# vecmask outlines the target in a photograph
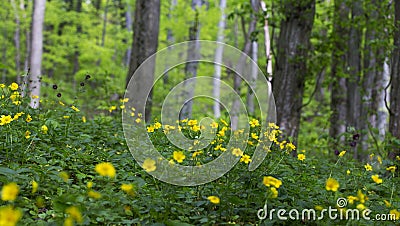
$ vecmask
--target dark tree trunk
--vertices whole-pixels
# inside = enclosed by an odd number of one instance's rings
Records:
[[[296,140],[298,136],[305,80],[305,76],[307,73],[307,60],[310,43],[310,37],[314,19],[315,9],[315,0],[298,1],[292,0],[285,0],[282,8],[285,17],[281,22],[280,29],[280,33],[277,45],[277,55],[275,73],[273,77],[273,91],[276,103],[277,117],[277,123],[286,134]]]
[[[338,138],[340,134],[344,133],[346,130],[346,122],[347,108],[346,103],[347,95],[346,97],[347,91],[345,75],[346,61],[346,56],[345,52],[347,47],[346,42],[348,39],[348,31],[346,27],[346,23],[348,23],[349,12],[348,8],[343,0],[336,0],[334,14],[333,47],[331,69],[331,76],[332,80],[331,91],[331,108],[332,112],[330,120],[330,136],[334,138]]]
[[[347,120],[348,126],[355,128],[357,131],[361,129],[361,123],[360,119],[361,115],[361,90],[360,86],[361,68],[361,52],[362,30],[362,26],[355,26],[361,18],[363,12],[361,0],[353,0],[351,8],[351,21],[353,26],[351,26],[350,30],[348,46],[348,71],[349,77],[347,80]],[[360,146],[353,147],[354,153],[354,158],[358,160],[359,156],[358,151]]]
[[[390,107],[391,113],[389,123],[389,131],[395,138],[400,139],[400,59],[400,0],[395,0],[395,30],[393,38],[394,40],[394,48],[392,53],[391,72],[391,82],[390,103]],[[400,154],[400,149],[398,145],[392,149],[389,149],[389,157],[394,158]]]
[[[133,74],[136,70],[146,59],[157,51],[158,42],[160,11],[160,0],[155,0],[151,1],[147,0],[136,0],[135,19],[133,28],[134,32],[133,36],[132,51],[129,70],[126,82],[128,84]],[[145,74],[141,74],[134,77],[134,79],[130,97],[133,98],[133,103],[134,107],[144,105],[140,104],[147,99],[145,112],[145,120],[147,121],[151,118],[152,91],[148,97],[143,91],[152,86],[154,81],[154,66],[152,70]],[[140,112],[140,109],[136,110]]]

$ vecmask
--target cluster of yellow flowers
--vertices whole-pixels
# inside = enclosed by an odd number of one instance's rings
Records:
[[[277,198],[278,196],[278,191],[277,189],[282,185],[282,181],[278,179],[271,176],[264,176],[263,180],[263,184],[267,187],[269,188],[270,196],[272,198]]]
[[[19,87],[17,83],[11,83],[8,87],[8,89],[13,92],[11,92],[9,97],[13,104],[16,105],[20,105],[21,103],[21,94],[17,91]],[[0,89],[3,89],[3,91],[6,87],[6,85],[4,84],[0,84]],[[4,93],[1,97],[1,99],[3,99],[5,98]]]

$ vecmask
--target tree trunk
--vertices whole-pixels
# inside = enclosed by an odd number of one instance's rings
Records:
[[[30,78],[30,69],[29,62],[31,54],[31,35],[30,30],[29,28],[25,28],[25,36],[26,50],[24,62],[24,70],[26,73],[24,77],[23,78],[23,82],[21,88],[21,96],[25,96],[28,85],[28,81]],[[25,1],[21,0],[19,5],[22,13],[23,21],[26,21],[26,15],[24,2]]]
[[[132,31],[132,20],[131,11],[131,7],[128,3],[126,14],[125,12],[126,22],[126,28],[129,33]],[[124,62],[126,66],[129,66],[131,54],[132,54],[132,50],[131,47],[129,47],[126,52],[125,60]]]
[[[241,17],[242,27],[244,35],[245,41],[242,51],[244,54],[240,58],[237,64],[236,69],[237,73],[234,73],[234,91],[240,96],[241,91],[240,89],[242,78],[238,75],[242,73],[246,58],[250,54],[251,48],[251,41],[252,43],[251,36],[254,31],[255,31],[257,23],[257,17],[252,15],[247,33],[245,30],[245,24],[244,19],[245,18]],[[238,126],[238,118],[240,103],[240,99],[234,98],[231,110],[231,126],[232,130],[236,130]],[[253,15],[258,12],[260,3],[259,0],[250,0],[252,7],[253,11]]]
[[[357,131],[361,131],[361,123],[360,119],[361,115],[361,90],[360,86],[361,68],[361,47],[360,47],[362,39],[362,28],[359,26],[355,26],[358,22],[363,13],[362,4],[359,0],[353,0],[351,8],[351,23],[354,25],[350,27],[349,41],[348,44],[348,74],[350,75],[347,81],[347,120],[348,126],[353,127]],[[360,146],[356,146],[352,148],[354,152],[352,156],[356,159],[360,158],[359,154]]]
[[[167,31],[167,39],[168,45],[172,45],[174,42],[175,41],[174,38],[172,31],[173,30],[169,28]],[[168,20],[172,20],[172,13],[171,13],[174,9],[177,4],[177,0],[171,0],[168,17]],[[165,74],[163,76],[163,81],[164,85],[167,85],[169,81],[169,77],[168,72],[169,71],[165,70]],[[167,58],[165,62],[165,67],[166,69],[169,68],[169,61]],[[170,50],[170,46],[168,46],[168,50]]]
[[[32,16],[32,46],[31,44],[32,49],[30,61],[31,68],[30,91],[31,96],[36,96],[40,97],[41,75],[42,56],[43,50],[43,29],[45,9],[45,4],[46,0],[35,0],[34,4],[34,8]],[[39,104],[40,98],[35,99],[31,98],[30,106],[33,108],[38,108]]]
[[[330,119],[330,128],[329,133],[332,138],[337,138],[346,131],[347,101],[347,90],[345,74],[346,66],[345,62],[347,62],[346,50],[347,46],[346,43],[348,39],[348,30],[346,26],[349,21],[349,10],[344,0],[335,0],[333,37],[333,47],[331,69],[331,77],[332,81],[331,88],[331,109],[332,113]],[[341,141],[343,141],[345,137],[341,137]]]
[[[394,17],[395,25],[395,29],[393,38],[394,40],[394,48],[392,53],[391,72],[390,106],[391,113],[389,123],[389,131],[395,138],[400,139],[400,60],[399,62],[400,56],[400,0],[394,0],[395,10],[395,19]],[[392,149],[389,149],[389,158],[394,158],[400,155],[400,149],[398,145]]]
[[[306,65],[310,43],[310,37],[314,19],[315,9],[315,0],[300,1],[290,0],[285,0],[283,6],[284,18],[281,22],[280,29],[280,33],[277,45],[277,56],[275,73],[273,79],[273,91],[276,103],[277,117],[277,123],[285,133],[296,141],[298,136],[305,80],[305,76],[307,73],[307,65]]]
[[[252,63],[251,74],[247,94],[247,103],[246,101],[247,106],[247,110],[249,114],[249,115],[254,116],[254,94],[252,90],[254,90],[256,89],[256,85],[258,69],[257,65],[253,64]],[[257,41],[252,41],[251,48],[251,58],[256,64],[258,60],[258,46]]]
[[[17,6],[16,5],[15,0],[11,0],[11,4],[15,13],[15,19],[16,27],[14,35],[14,42],[16,50],[15,60],[16,68],[17,83],[20,84],[21,84],[21,74],[20,76],[21,70],[21,65],[20,60],[21,62],[20,45],[20,19]]]
[[[155,0],[151,1],[145,0],[137,0],[136,3],[133,39],[131,60],[126,82],[128,84],[132,76],[136,70],[146,59],[157,51],[158,43],[160,12],[160,0]],[[153,86],[154,78],[154,65],[146,74],[138,74],[133,77],[133,81],[132,90],[129,90],[129,97],[133,102],[133,107],[135,107],[139,113],[145,113],[145,120],[149,121],[151,117],[152,97],[152,90],[148,96],[146,96],[145,90],[149,90]],[[145,106],[146,106],[145,112],[144,112],[136,106]],[[142,103],[147,100],[146,104]],[[152,62],[153,66],[156,62]]]
[[[196,83],[196,79],[189,79],[197,77],[197,72],[198,64],[197,60],[199,59],[200,44],[197,40],[199,39],[200,31],[199,14],[198,10],[203,4],[203,0],[192,0],[192,8],[195,12],[195,19],[192,25],[189,29],[189,40],[194,42],[189,43],[189,46],[187,55],[187,59],[188,63],[186,63],[185,68],[185,80],[183,84],[185,87],[181,96],[185,99],[185,103],[178,117],[182,120],[182,119],[191,118],[192,116],[193,101],[192,100],[194,93]]]
[[[214,114],[215,118],[219,118],[221,115],[219,99],[220,99],[220,89],[221,69],[221,65],[220,65],[216,63],[214,66],[215,72],[214,70],[213,91],[213,97],[215,98],[214,107],[213,105]],[[220,4],[221,16],[220,20],[218,24],[218,34],[217,41],[219,42],[223,42],[224,40],[225,20],[225,16],[226,0],[220,0]],[[222,62],[223,49],[223,45],[218,45],[215,55],[215,62]]]

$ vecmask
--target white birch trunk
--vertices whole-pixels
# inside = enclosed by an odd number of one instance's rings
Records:
[[[31,99],[30,106],[33,108],[39,108],[39,102],[40,98],[35,99],[31,96],[36,96],[40,97],[41,75],[41,71],[43,48],[43,29],[45,9],[45,4],[46,0],[35,0],[33,13],[32,20],[32,44],[31,48],[32,48],[30,61],[31,77],[30,89]]]
[[[223,49],[223,45],[218,45],[215,55],[215,67],[214,65],[215,70],[213,84],[213,97],[215,98],[214,107],[213,105],[214,114],[215,118],[219,118],[221,115],[219,100],[220,98],[220,87],[221,69],[221,65],[218,63],[222,62]],[[225,18],[226,16],[225,17],[226,0],[221,0],[220,3],[221,16],[220,20],[218,24],[218,34],[217,41],[222,43],[224,40]]]

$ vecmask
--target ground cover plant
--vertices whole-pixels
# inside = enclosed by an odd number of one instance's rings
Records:
[[[254,148],[262,143],[258,119],[254,118],[249,121],[251,131],[246,150],[226,150],[225,145],[231,135],[229,120],[221,119],[213,122],[211,126],[217,130],[217,135],[212,143],[201,151],[179,150],[169,143],[165,135],[169,130],[180,129],[189,137],[198,135],[201,130],[197,119],[183,119],[178,128],[155,121],[147,125],[148,134],[162,155],[173,164],[193,165],[203,164],[216,158],[223,152],[229,152],[240,157],[240,161],[229,173],[210,183],[193,187],[174,186],[157,180],[145,172],[153,170],[156,165],[138,166],[127,147],[122,129],[120,111],[126,110],[124,104],[127,100],[122,99],[115,102],[107,111],[100,114],[85,115],[74,102],[67,103],[60,97],[56,100],[41,99],[43,107],[36,109],[28,107],[29,98],[23,98],[21,88],[16,83],[0,84],[0,142],[0,180],[1,190],[0,225],[30,224],[39,225],[82,225],[99,224],[122,225],[132,224],[145,225],[218,225],[222,224],[239,225],[270,225],[278,223],[292,225],[367,225],[372,223],[365,219],[354,220],[342,218],[331,219],[327,216],[317,221],[307,216],[301,219],[281,221],[275,216],[261,219],[257,213],[265,206],[269,209],[314,209],[318,215],[330,206],[346,216],[347,209],[370,210],[372,219],[377,214],[389,214],[395,218],[378,223],[388,225],[398,224],[400,203],[398,187],[400,183],[398,171],[400,156],[392,161],[379,153],[371,153],[365,163],[354,160],[345,145],[333,155],[316,154],[309,150],[294,146],[274,123],[270,123],[264,137],[274,144],[266,147],[267,157],[259,168],[249,173],[248,168]],[[132,113],[132,119],[142,124],[141,115]],[[349,134],[349,139],[357,141],[359,134]],[[340,208],[339,198],[348,204]]]

